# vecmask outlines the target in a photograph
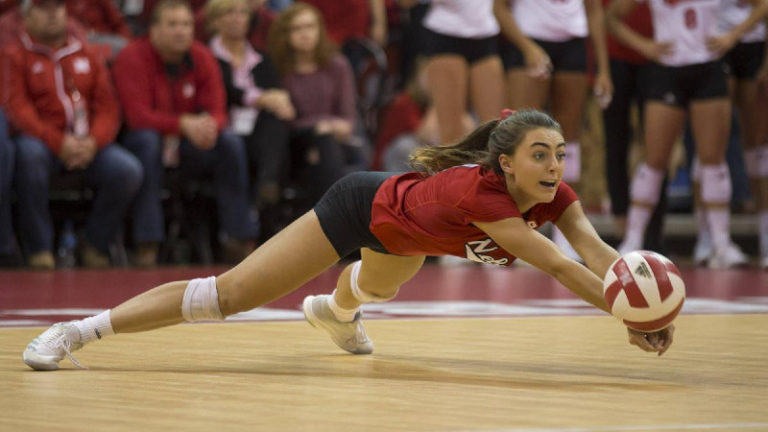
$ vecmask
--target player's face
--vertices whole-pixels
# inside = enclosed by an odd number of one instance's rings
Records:
[[[515,190],[530,200],[537,203],[544,202],[551,202],[554,198],[564,172],[565,154],[565,144],[563,136],[557,131],[546,128],[538,128],[528,132],[511,158],[500,159],[504,171],[512,175]]]

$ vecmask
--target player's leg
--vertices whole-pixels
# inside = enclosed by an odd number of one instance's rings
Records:
[[[760,266],[768,270],[768,123],[764,119],[768,103],[754,79],[745,79],[738,81],[735,87],[735,101],[738,107],[747,173],[750,179],[750,186],[757,208]]]
[[[712,238],[713,253],[708,262],[710,267],[723,268],[744,263],[744,257],[728,253],[731,244],[730,231],[730,204],[732,189],[729,170],[724,158],[730,130],[731,103],[727,97],[695,101],[691,103],[691,126],[696,147],[701,181],[700,200],[708,228]]]
[[[581,167],[580,137],[582,130],[589,86],[587,74],[583,72],[569,70],[555,73],[551,93],[551,113],[555,120],[560,123],[566,143],[566,151],[565,168],[563,180],[577,190],[580,181]],[[568,257],[579,260],[579,256],[559,229],[554,226],[552,240]]]
[[[621,254],[642,248],[644,234],[653,211],[657,204],[661,193],[661,187],[667,167],[672,147],[682,131],[686,117],[686,113],[681,107],[653,100],[647,102],[645,108],[644,121],[646,161],[637,168],[630,186],[630,196],[631,202],[629,210],[626,233],[623,241],[618,249]]]
[[[113,309],[83,320],[56,324],[30,343],[24,353],[24,361],[34,369],[49,370],[58,369],[58,363],[64,356],[90,342],[115,333],[140,332],[188,321],[211,320],[222,320],[226,316],[262,305],[297,288],[338,261],[338,255],[321,228],[315,212],[311,210],[265,243],[234,268],[218,277],[173,282],[161,285],[126,301]]]
[[[361,260],[347,266],[339,277],[336,288],[331,295],[309,296],[304,300],[303,307],[306,318],[313,326],[325,329],[338,346],[350,352],[358,354],[367,354],[373,351],[373,344],[365,333],[358,308],[364,303],[388,301],[395,297],[401,285],[413,277],[424,263],[425,256],[399,256],[376,252],[368,248],[361,248]]]
[[[448,145],[458,142],[464,134],[462,119],[466,111],[467,91],[468,67],[466,60],[458,54],[438,54],[429,58],[425,68],[429,84],[428,89],[433,101],[438,120],[440,139],[442,145]]]
[[[488,56],[471,64],[469,68],[469,98],[472,108],[480,123],[484,123],[491,120],[498,118],[505,104],[505,93],[500,90],[505,88],[503,68],[500,59],[495,56]]]

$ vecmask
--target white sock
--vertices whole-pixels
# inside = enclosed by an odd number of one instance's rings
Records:
[[[644,234],[651,217],[653,209],[645,206],[633,204],[630,207],[628,214],[627,227],[623,244],[634,250],[642,248]]]
[[[346,309],[339,306],[335,300],[335,296],[336,290],[329,296],[327,301],[328,305],[336,319],[342,322],[351,322],[354,318],[358,308],[352,309]]]
[[[768,256],[768,210],[762,210],[758,215],[759,224],[758,225],[759,229],[759,233],[760,245],[761,256]]]
[[[110,316],[110,310],[107,310],[99,314],[76,322],[74,324],[78,329],[80,333],[80,342],[84,344],[114,334],[111,323]]]
[[[694,215],[699,235],[701,236],[705,236],[709,237],[710,235],[709,227],[706,216],[706,211],[700,207],[694,208]]]
[[[717,248],[725,248],[730,242],[730,210],[726,208],[722,209],[707,209],[706,214],[706,218],[712,238],[713,245]]]

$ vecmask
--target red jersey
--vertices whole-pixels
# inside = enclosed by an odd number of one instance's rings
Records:
[[[552,202],[535,205],[523,215],[507,190],[504,177],[490,169],[476,165],[464,165],[451,168],[428,177],[412,172],[391,177],[382,184],[375,195],[371,212],[370,230],[390,253],[402,255],[453,255],[480,262],[508,266],[517,258],[496,244],[486,233],[475,226],[471,222],[492,222],[515,217],[523,218],[533,230],[546,223],[556,221],[569,205],[578,199],[573,190],[562,181]]]

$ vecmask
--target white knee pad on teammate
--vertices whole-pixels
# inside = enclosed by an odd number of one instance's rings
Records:
[[[224,317],[220,310],[218,299],[218,294],[216,284],[216,278],[212,275],[211,277],[194,279],[189,282],[184,293],[182,304],[182,315],[186,321],[191,322],[206,320],[223,320]]]
[[[768,145],[745,150],[745,161],[747,173],[751,179],[768,178]]]
[[[717,165],[701,165],[701,195],[703,202],[710,204],[722,204],[729,205],[732,194],[732,185],[729,170],[727,164],[723,163]]]
[[[396,296],[399,289],[399,287],[392,296],[386,298],[373,294],[361,290],[358,284],[358,277],[362,262],[359,260],[353,264],[350,277],[351,291],[353,297],[362,303],[372,303],[385,302],[390,300]]]
[[[631,184],[631,201],[654,206],[659,202],[661,185],[664,178],[664,172],[655,169],[644,163],[638,167]]]
[[[563,176],[563,180],[569,183],[574,182],[578,182],[580,179],[581,166],[580,149],[580,143],[575,141],[570,141],[566,143],[565,153],[566,151],[565,168]]]
[[[694,157],[692,161],[691,171],[690,175],[693,182],[700,183],[701,181],[701,164],[697,157]]]

